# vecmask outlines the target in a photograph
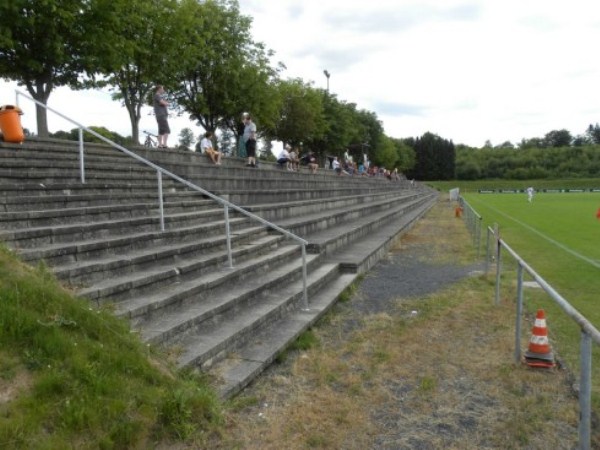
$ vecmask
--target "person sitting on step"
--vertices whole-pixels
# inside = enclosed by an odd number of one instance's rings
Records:
[[[201,141],[201,151],[207,155],[212,161],[216,165],[220,165],[221,161],[222,153],[214,149],[211,139],[213,137],[213,133],[211,131],[207,131],[204,135],[203,139]]]
[[[287,144],[285,146],[279,154],[277,161],[277,164],[282,168],[285,166],[288,170],[292,170],[291,167],[291,162],[289,150],[291,149],[291,145]]]

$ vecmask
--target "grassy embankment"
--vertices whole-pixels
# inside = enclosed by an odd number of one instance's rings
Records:
[[[219,401],[203,381],[192,375],[181,374],[174,370],[152,349],[142,344],[136,335],[130,333],[127,323],[114,317],[110,311],[92,309],[86,301],[76,299],[57,284],[51,273],[43,265],[33,269],[20,263],[7,249],[0,248],[0,449],[44,449],[153,448],[160,443],[185,440],[203,443],[212,431],[218,429],[222,414]]]

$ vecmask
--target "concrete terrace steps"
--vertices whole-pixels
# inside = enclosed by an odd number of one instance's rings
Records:
[[[229,309],[230,316],[227,321],[219,318],[215,319],[213,326],[204,327],[200,326],[189,329],[182,339],[170,343],[179,346],[184,350],[179,358],[179,366],[198,366],[204,368],[208,368],[231,352],[243,347],[252,333],[265,323],[273,323],[285,316],[288,311],[300,308],[302,301],[302,280],[297,278],[293,279],[288,274],[296,272],[299,267],[298,263],[293,263],[277,268],[276,273],[269,274],[268,279],[271,289],[263,289],[260,285],[260,280],[252,280],[239,288],[244,289],[254,289],[257,295],[238,313]],[[307,286],[310,297],[339,274],[338,267],[334,264],[322,264],[308,275]]]
[[[58,202],[52,207],[38,210],[14,211],[4,213],[0,212],[0,222],[3,228],[13,229],[18,228],[35,228],[46,226],[58,225],[66,221],[81,223],[93,222],[103,220],[112,220],[120,218],[131,218],[158,214],[158,199],[153,201],[106,205],[107,198],[102,198],[102,205],[71,207],[59,207],[64,205],[63,201]],[[201,209],[209,206],[214,207],[214,201],[201,199],[192,201],[178,201],[164,202],[164,210],[167,215],[184,212],[187,208]]]
[[[340,227],[331,226],[323,227],[320,231],[311,233],[308,248],[308,252],[329,254],[343,247],[353,246],[358,241],[362,239],[370,239],[372,233],[376,230],[390,222],[395,222],[402,219],[403,216],[410,215],[410,211],[418,211],[424,208],[428,209],[431,199],[436,197],[422,197],[408,202],[394,205],[384,204],[378,209],[366,215],[360,216],[356,216],[351,212],[352,219],[344,221]],[[298,230],[298,225],[283,221],[280,226],[287,226],[293,230]],[[307,234],[304,238],[308,238]]]
[[[374,202],[387,201],[391,199],[395,201],[407,201],[416,194],[405,194],[392,191],[380,192],[364,194],[331,196],[327,196],[323,198],[303,200],[287,201],[276,203],[268,203],[248,205],[243,206],[245,209],[270,221],[301,215],[304,216],[308,214],[318,213],[325,210],[330,211],[334,209],[343,209],[359,205],[367,205]]]
[[[405,201],[399,201],[395,198],[381,200],[364,205],[357,205],[329,210],[324,213],[305,214],[300,217],[294,217],[273,221],[279,226],[290,230],[309,240],[309,248],[315,248],[311,243],[320,232],[327,230],[334,235],[339,232],[335,227],[340,224],[345,229],[347,223],[351,229],[360,229],[366,225],[391,219],[394,215],[405,211],[406,207],[411,205],[417,207],[427,198],[422,196],[417,198],[410,197]]]
[[[356,275],[339,273],[335,279],[311,295],[310,306],[308,310],[297,308],[278,321],[268,324],[259,332],[249,337],[244,345],[240,346],[212,365],[210,372],[213,378],[213,384],[221,397],[230,397],[238,393],[267,368],[289,344],[293,342],[323,316],[335,302],[339,296],[355,279]]]
[[[263,255],[257,258],[258,266],[249,261],[241,264],[233,270],[225,269],[207,275],[204,288],[192,280],[176,286],[177,294],[174,301],[172,295],[169,299],[170,307],[169,314],[148,314],[133,323],[134,327],[140,330],[144,340],[154,343],[162,343],[169,346],[178,345],[191,335],[195,336],[200,332],[206,333],[217,332],[217,329],[227,325],[227,319],[245,315],[245,309],[256,303],[258,298],[275,289],[284,282],[280,271],[285,270],[285,274],[291,281],[301,277],[298,268],[302,266],[298,258],[293,258],[295,248],[284,247],[279,249],[276,259],[268,255]],[[319,255],[311,255],[307,260],[308,267],[313,268],[319,260]],[[186,365],[185,361],[179,360],[180,365]]]
[[[347,187],[333,187],[335,186],[307,189],[268,189],[248,191],[249,190],[233,190],[229,189],[215,190],[214,193],[218,195],[223,196],[233,203],[247,207],[264,204],[270,204],[278,202],[282,202],[286,203],[319,199],[328,199],[351,196],[358,196],[382,193],[381,188],[361,186],[356,185]]]
[[[117,315],[126,317],[130,320],[133,327],[151,329],[157,327],[152,323],[180,323],[187,320],[190,315],[190,309],[207,308],[208,304],[221,301],[222,297],[231,296],[231,287],[238,281],[243,280],[275,264],[280,265],[292,259],[297,259],[298,251],[297,246],[276,242],[271,242],[270,247],[258,249],[266,238],[262,237],[248,244],[248,250],[254,253],[253,258],[237,258],[232,269],[223,263],[210,268],[210,270],[199,270],[195,267],[190,270],[176,267],[178,278],[175,283],[164,286],[145,295],[131,297],[114,303]],[[165,328],[163,337],[149,331],[143,337],[148,340],[154,339],[161,342],[174,335],[177,330]],[[182,319],[173,319],[178,316]]]
[[[81,286],[80,295],[92,298],[103,298],[108,296],[100,293],[109,286],[118,285],[120,278],[126,283],[131,283],[131,277],[136,273],[148,274],[155,273],[160,270],[165,271],[175,270],[179,274],[186,271],[192,266],[198,268],[225,264],[228,260],[226,249],[226,240],[224,236],[217,236],[200,239],[189,242],[167,243],[132,249],[125,254],[121,253],[87,260],[82,260],[54,265],[56,275],[61,279],[75,286]],[[250,253],[253,249],[249,243],[251,238],[255,240],[267,234],[265,229],[250,228],[236,233],[230,238],[233,246],[232,257],[237,261]],[[284,237],[278,236],[269,236],[259,242],[265,246],[271,242],[275,243]]]
[[[66,262],[83,261],[87,259],[101,258],[107,255],[125,254],[138,248],[168,244],[174,242],[192,242],[202,238],[218,237],[219,231],[213,222],[162,232],[158,229],[143,233],[135,232],[118,236],[107,236],[102,238],[74,241],[67,243],[50,243],[20,250],[22,257],[25,261],[33,261],[41,259],[58,264]],[[248,220],[241,218],[233,218],[230,225],[233,231],[248,224]]]
[[[269,242],[264,238],[247,244],[247,252],[236,251],[236,260],[233,269],[227,268],[227,252],[201,255],[194,258],[183,259],[174,264],[164,264],[146,271],[140,271],[108,280],[104,283],[99,283],[90,288],[81,290],[81,294],[95,299],[99,302],[112,300],[120,313],[126,312],[127,317],[134,319],[143,314],[160,310],[164,314],[164,309],[182,301],[190,296],[201,293],[225,283],[236,281],[251,271],[257,271],[266,266],[280,263],[288,258],[299,255],[297,246],[283,245],[275,238]],[[172,278],[170,283],[162,283],[162,279]]]
[[[173,284],[169,284],[167,292],[163,292],[156,305],[150,305],[161,286],[161,281],[172,278],[173,283],[181,283],[193,277],[188,284],[197,286],[205,282],[205,277],[211,277],[215,271],[226,267],[227,261],[227,254],[224,250],[220,252],[208,253],[188,257],[179,261],[168,262],[159,262],[144,270],[136,270],[129,273],[123,272],[116,276],[100,281],[89,287],[84,288],[79,291],[80,295],[99,302],[110,300],[119,304],[119,310],[124,308],[124,304],[141,302],[151,306],[146,310],[154,310],[168,302],[163,300],[163,293],[168,297],[173,296]],[[248,260],[248,256],[252,256],[253,271],[260,267],[259,260],[270,257],[277,260],[281,257],[280,250],[273,251],[272,248],[278,246],[280,237],[250,241],[244,244],[247,248],[245,252],[238,248],[235,253],[237,266]],[[238,276],[241,272],[236,267],[229,273]]]
[[[382,178],[341,177],[322,168],[315,174],[283,171],[273,164],[261,163],[258,169],[246,167],[244,159],[226,157],[219,168],[210,163],[205,156],[180,150],[159,151],[136,146],[133,151],[183,178],[301,236],[308,240],[307,268],[308,312],[303,308],[302,247],[294,241],[237,212],[229,210],[233,267],[229,269],[223,207],[181,184],[163,177],[163,194],[166,231],[160,232],[158,212],[158,191],[156,171],[103,144],[85,144],[86,184],[79,181],[79,145],[75,142],[37,140],[20,145],[0,143],[0,237],[30,263],[45,259],[62,281],[68,283],[96,305],[110,304],[118,315],[128,319],[146,342],[180,349],[179,365],[211,371],[222,395],[233,395],[250,382],[294,339],[320,317],[356,277],[381,259],[397,236],[413,224],[434,203],[436,195],[425,188]]]
[[[138,233],[152,233],[160,229],[160,218],[158,214],[139,217],[129,217],[114,219],[108,219],[103,221],[56,225],[0,232],[0,239],[13,244],[20,248],[29,248],[55,244],[67,244],[105,238],[110,235],[119,236],[130,234],[134,231]],[[208,210],[195,213],[177,214],[165,214],[165,230],[193,227],[198,224],[220,224],[222,215],[222,210]],[[246,221],[250,219],[233,218],[232,221],[234,226],[244,220]]]

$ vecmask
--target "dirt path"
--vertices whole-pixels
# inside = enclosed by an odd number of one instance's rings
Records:
[[[304,338],[315,343],[310,349],[291,352],[233,401],[228,417],[228,432],[214,448],[267,449],[481,449],[489,448],[572,449],[577,443],[577,403],[572,393],[568,374],[561,370],[537,372],[513,363],[514,309],[511,299],[503,299],[501,306],[493,306],[493,282],[480,274],[464,225],[453,217],[451,205],[441,202],[403,238],[395,250],[365,277],[348,301],[342,302]],[[527,345],[530,324],[525,323],[523,346]]]

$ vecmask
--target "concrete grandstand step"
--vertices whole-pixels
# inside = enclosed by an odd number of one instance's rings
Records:
[[[329,186],[329,187],[302,189],[279,189],[275,190],[271,189],[250,191],[246,190],[233,190],[229,189],[215,190],[214,193],[218,195],[223,196],[233,203],[250,207],[250,206],[268,203],[288,202],[303,201],[319,199],[328,199],[346,196],[357,196],[380,193],[382,192],[381,188],[360,186],[338,187]]]
[[[26,261],[34,261],[43,259],[54,264],[79,261],[96,258],[101,258],[107,255],[124,254],[139,248],[166,244],[174,242],[191,242],[197,240],[199,235],[204,238],[218,235],[224,231],[222,222],[211,223],[213,222],[162,232],[158,230],[142,233],[132,233],[96,239],[83,239],[67,243],[53,243],[34,245],[30,248],[22,249],[18,247],[22,258]],[[248,220],[243,218],[231,218],[230,227],[234,232],[248,227]],[[260,226],[256,230],[264,228]]]
[[[395,201],[408,201],[412,198],[416,198],[416,195],[405,194],[394,191],[381,192],[353,195],[341,195],[334,197],[330,195],[324,198],[273,203],[246,206],[245,209],[254,213],[270,221],[279,220],[291,217],[317,213],[327,210],[340,209],[352,207],[359,205],[366,206],[374,204],[378,202],[392,199]]]
[[[400,194],[396,197],[377,201],[362,205],[332,209],[322,212],[304,215],[300,217],[293,217],[281,220],[273,221],[279,226],[290,230],[306,238],[313,236],[317,233],[324,230],[331,230],[337,225],[347,223],[351,226],[362,218],[368,222],[372,217],[374,226],[375,225],[395,213],[402,212],[405,206],[420,201],[414,197]],[[315,249],[314,245],[310,247]]]
[[[55,226],[67,223],[85,223],[157,215],[159,206],[156,197],[153,202],[143,203],[108,204],[105,198],[101,206],[85,206],[65,208],[56,208],[36,210],[0,212],[0,223],[3,228],[12,229],[19,228],[37,228],[45,226]],[[216,206],[214,201],[200,199],[192,201],[164,202],[164,211],[167,215],[172,214],[182,213],[188,210],[198,210]]]
[[[181,348],[182,353],[177,363],[181,366],[196,366],[205,369],[227,356],[230,352],[234,351],[250,339],[262,325],[280,320],[291,312],[301,308],[302,300],[302,279],[290,280],[289,273],[295,272],[293,267],[282,267],[277,273],[267,275],[275,278],[272,290],[264,289],[244,308],[228,316],[227,320],[216,318],[211,326],[195,327],[189,330],[183,339],[169,343]],[[320,289],[338,276],[338,269],[336,264],[322,264],[316,269],[310,272],[307,281],[307,288],[310,298]],[[258,286],[259,280],[251,280],[254,286]]]
[[[282,248],[274,254],[261,256],[254,262],[244,262],[232,270],[226,269],[208,274],[202,281],[189,280],[178,285],[168,292],[160,293],[149,299],[141,299],[137,302],[127,302],[127,310],[121,309],[121,304],[117,305],[119,314],[135,315],[132,322],[133,326],[140,331],[144,340],[156,344],[160,343],[167,346],[180,345],[185,341],[197,339],[199,331],[209,333],[214,328],[234,320],[249,309],[254,309],[258,298],[262,297],[285,282],[291,282],[301,277],[300,270],[302,263],[298,253],[289,248]],[[312,268],[318,261],[318,255],[311,255],[307,260],[307,266]],[[145,308],[144,315],[139,314]],[[163,314],[166,310],[170,314]]]
[[[81,289],[103,281],[101,284],[107,284],[107,278],[113,281],[120,276],[126,276],[140,270],[149,271],[159,265],[168,265],[177,267],[181,272],[181,264],[187,264],[183,260],[196,257],[202,255],[203,267],[208,266],[211,260],[215,264],[222,264],[227,261],[226,244],[226,237],[218,235],[186,242],[166,243],[132,249],[125,254],[117,254],[54,265],[54,271],[57,277],[73,286],[77,286]],[[259,242],[265,246],[273,245],[282,240],[283,236],[266,236],[267,231],[263,229],[250,228],[231,235],[232,254],[234,258],[239,258],[252,250],[248,242]]]
[[[150,297],[157,295],[160,289],[170,280],[170,284],[184,282],[193,276],[195,282],[201,282],[201,277],[213,271],[227,266],[228,260],[228,254],[226,250],[216,249],[211,252],[210,250],[199,254],[184,255],[175,261],[164,258],[140,268],[126,266],[130,271],[119,270],[114,276],[99,280],[89,286],[79,289],[79,295],[95,301],[99,304],[109,302],[124,303],[130,300],[132,304],[140,297],[144,297],[142,301],[147,302]],[[246,243],[232,251],[237,266],[242,265],[251,255],[257,261],[270,250],[269,257],[274,258],[287,254],[281,250],[273,250],[281,241],[281,237],[265,236],[258,236],[255,240]],[[295,247],[288,248],[288,252],[296,251]]]
[[[339,274],[336,279],[312,295],[308,310],[301,308],[296,310],[279,320],[270,324],[258,333],[249,338],[245,344],[229,354],[223,359],[212,366],[209,372],[214,380],[214,386],[222,397],[231,397],[243,389],[272,363],[278,356],[282,352],[326,313],[335,303],[340,294],[355,280],[356,274]]]
[[[97,222],[85,222],[70,224],[62,224],[50,226],[0,232],[0,239],[14,244],[20,248],[28,248],[60,243],[70,243],[79,241],[99,239],[111,235],[122,235],[134,232],[146,232],[151,233],[160,229],[160,217],[156,214],[140,217],[127,217]],[[188,227],[200,223],[211,223],[218,224],[222,219],[223,214],[222,210],[211,209],[192,213],[185,213],[165,214],[164,218],[165,230]],[[240,224],[240,220],[231,219],[234,225]]]
[[[109,205],[124,205],[140,203],[158,204],[158,195],[156,189],[151,192],[146,191],[137,193],[112,193],[109,195],[103,192],[99,193],[62,193],[46,195],[36,195],[32,192],[24,193],[26,195],[9,196],[5,196],[0,204],[0,211],[5,212],[36,212],[57,209],[62,209],[96,207]],[[183,191],[179,191],[171,193],[164,193],[163,198],[165,202],[175,201],[198,198],[199,199],[204,197],[195,192]]]
[[[410,209],[395,220],[393,220],[370,231],[365,239],[354,239],[352,244],[335,252],[332,256],[328,256],[326,260],[341,264],[340,267],[343,272],[358,273],[362,273],[368,270],[386,255],[399,237],[410,229],[436,202],[436,197],[434,195],[426,201],[419,204],[419,207]],[[335,237],[324,233],[316,239],[320,245],[324,245],[327,240]]]
[[[370,246],[376,247],[375,243],[370,242],[371,234],[376,230],[384,226],[389,222],[401,223],[405,220],[411,220],[413,217],[418,219],[419,214],[411,214],[412,211],[420,212],[429,209],[430,203],[428,198],[419,198],[409,202],[393,205],[389,205],[389,208],[358,217],[351,221],[338,222],[337,224],[315,231],[309,235],[304,235],[309,241],[308,249],[310,252],[330,254],[343,248],[352,247],[361,240],[368,239]],[[290,223],[283,223],[294,230],[295,226]]]
[[[109,197],[115,194],[145,194],[158,191],[157,182],[147,181],[142,181],[138,182],[134,180],[133,182],[97,183],[88,183],[84,184],[71,182],[46,184],[42,183],[25,183],[21,184],[11,183],[0,183],[0,199],[24,196],[47,196],[60,196],[102,194]],[[165,194],[188,190],[188,188],[174,183],[163,187],[163,191]]]

